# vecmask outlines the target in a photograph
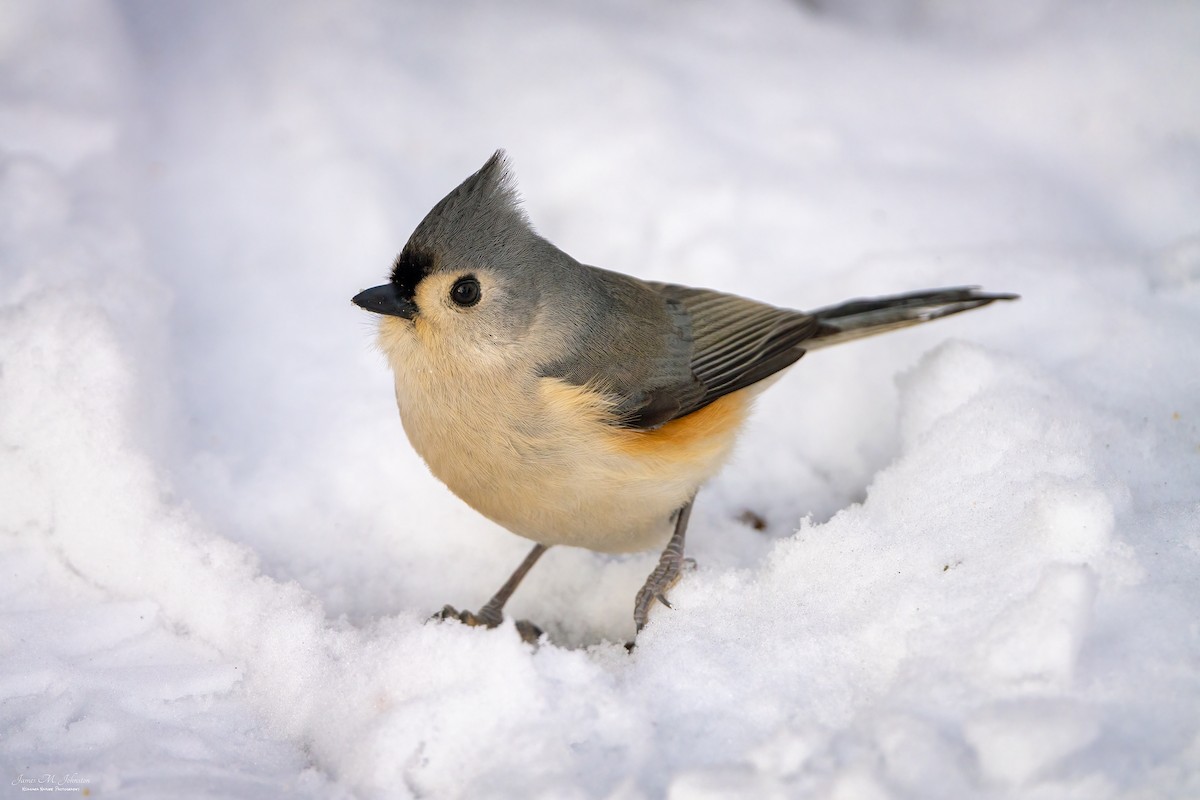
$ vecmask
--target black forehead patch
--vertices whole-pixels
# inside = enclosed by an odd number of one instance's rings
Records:
[[[401,297],[411,300],[420,281],[434,270],[434,260],[432,254],[424,249],[410,244],[404,248],[395,261],[391,275],[391,282],[397,286],[398,292]]]

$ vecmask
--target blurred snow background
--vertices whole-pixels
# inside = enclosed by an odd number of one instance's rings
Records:
[[[9,0],[0,10],[0,765],[13,797],[41,779],[111,797],[477,797],[1182,798],[1200,795],[1200,5],[1187,2],[864,0],[420,4]],[[509,608],[546,626],[551,642],[532,651],[512,631],[422,624],[443,602],[477,608],[524,555],[526,544],[478,517],[432,479],[404,441],[370,320],[348,298],[378,281],[425,211],[500,145],[509,149],[534,225],[580,260],[652,278],[705,285],[804,309],[863,295],[966,282],[1023,294],[1023,300],[807,358],[763,398],[734,461],[700,496],[688,538],[697,562],[627,656],[632,596],[656,559],[551,550]]]

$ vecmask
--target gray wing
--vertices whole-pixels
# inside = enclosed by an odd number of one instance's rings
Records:
[[[803,343],[818,331],[820,324],[815,316],[714,291],[668,284],[648,284],[669,302],[679,304],[687,315],[692,340],[690,370],[705,389],[700,397],[681,406],[678,416],[693,412],[721,397],[752,385],[793,364],[804,355]]]
[[[622,426],[651,429],[704,407],[723,396],[756,383],[797,361],[805,352],[799,345],[819,328],[813,316],[709,290],[641,281],[621,274],[590,268],[590,297],[598,299],[598,307],[589,311],[600,324],[583,326],[577,331],[571,357],[543,367],[542,374],[564,378],[579,385],[598,385],[618,399],[617,411]]]

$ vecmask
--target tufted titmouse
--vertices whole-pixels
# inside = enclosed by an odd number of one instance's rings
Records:
[[[500,624],[503,606],[523,577],[550,545],[566,544],[614,554],[667,546],[634,603],[634,621],[640,631],[655,599],[666,604],[665,593],[680,576],[688,516],[698,488],[721,467],[745,421],[753,397],[810,350],[923,322],[1017,296],[957,287],[851,301],[805,313],[713,291],[647,281],[581,264],[533,231],[518,203],[502,150],[428,212],[396,259],[389,282],[354,296],[354,303],[381,316],[379,342],[394,371],[396,400],[407,437],[435,475],[475,510],[536,545],[511,578],[478,613],[458,612],[448,605],[441,616],[490,627]],[[537,630],[526,624],[522,634],[535,637]]]

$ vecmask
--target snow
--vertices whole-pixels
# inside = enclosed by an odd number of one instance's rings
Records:
[[[39,785],[115,797],[476,797],[1183,798],[1200,796],[1200,91],[1200,7],[1180,2],[833,0],[686,3],[274,3],[16,0],[0,11],[0,767],[12,797]],[[378,281],[419,217],[499,146],[508,147],[533,224],[578,259],[650,278],[705,285],[807,309],[862,295],[974,283],[1023,299],[808,357],[763,396],[732,463],[699,495],[687,549],[697,561],[627,654],[632,597],[657,557],[550,550],[508,609],[543,625],[549,639],[534,650],[508,624],[492,632],[424,621],[445,603],[478,608],[529,547],[475,514],[432,479],[404,439],[370,321],[348,298]]]

